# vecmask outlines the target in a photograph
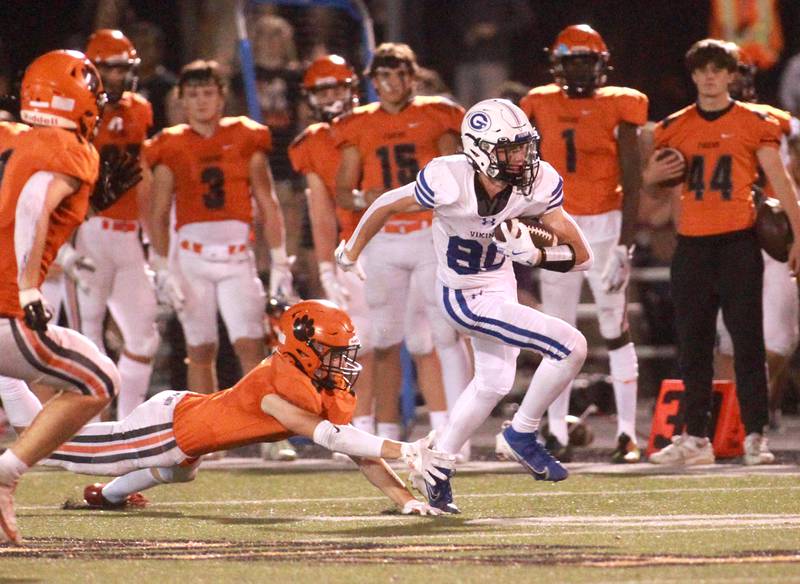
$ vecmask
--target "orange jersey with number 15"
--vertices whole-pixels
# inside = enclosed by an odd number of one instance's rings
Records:
[[[38,172],[58,173],[78,179],[82,183],[76,192],[66,197],[51,214],[41,264],[37,286],[41,285],[53,260],[61,246],[84,219],[89,207],[89,197],[98,175],[99,157],[94,147],[75,133],[64,129],[38,127],[26,131],[22,129],[15,135],[7,134],[8,147],[3,151],[0,166],[0,247],[3,251],[0,255],[0,316],[21,317],[23,313],[19,305],[18,272],[17,257],[15,251],[15,235],[21,238],[32,237],[37,217],[24,213],[18,214],[18,202],[23,189],[31,177]],[[26,201],[28,207],[37,201]]]
[[[324,184],[329,196],[335,201],[335,180],[341,157],[340,153],[336,146],[329,123],[316,123],[305,129],[291,144],[288,152],[291,163],[295,171],[304,175],[312,173],[318,175]],[[349,239],[358,223],[363,211],[356,212],[342,208],[337,205],[335,210],[339,229],[339,238]]]
[[[679,234],[687,236],[703,236],[727,233],[751,228],[755,218],[751,187],[757,176],[757,151],[763,147],[779,148],[782,131],[777,119],[734,100],[726,109],[715,112],[701,112],[694,103],[656,124],[654,132],[654,148],[671,147],[681,151],[688,165],[687,176],[681,193],[677,229]]]
[[[207,138],[194,131],[189,125],[183,124],[167,128],[144,144],[143,157],[151,168],[161,165],[168,167],[174,176],[175,188],[176,230],[188,223],[236,220],[249,224],[252,219],[252,207],[249,182],[250,173],[249,164],[252,155],[257,151],[270,152],[272,144],[271,135],[267,127],[245,117],[227,117],[221,119],[215,133]]]
[[[622,198],[616,129],[623,121],[640,127],[647,122],[648,98],[638,91],[623,87],[600,87],[591,98],[570,98],[555,83],[534,88],[521,100],[520,107],[533,122],[542,137],[541,148],[542,158],[554,166],[564,181],[564,208],[573,215],[595,215],[622,208]]]
[[[364,190],[379,189],[385,192],[414,181],[419,170],[439,154],[437,143],[440,137],[449,131],[459,135],[464,109],[443,97],[427,97],[417,96],[404,109],[395,114],[388,113],[377,102],[355,108],[351,114],[336,118],[333,127],[334,138],[338,147],[355,146],[359,151],[362,163],[362,177],[360,187]],[[421,220],[431,221],[432,211],[395,214],[387,225],[408,221]]]
[[[98,133],[93,142],[103,160],[114,160],[126,151],[138,159],[142,145],[153,122],[152,106],[145,98],[135,93],[125,92],[120,100],[115,104],[106,106],[99,127]],[[136,196],[136,186],[125,193],[110,207],[98,213],[98,215],[118,220],[134,221],[139,219],[139,213]]]
[[[293,434],[272,417],[263,412],[261,405],[262,398],[269,394],[275,394],[296,406],[330,421],[335,424],[346,424],[350,422],[357,400],[352,393],[340,390],[327,390],[319,391],[313,386],[309,377],[299,370],[290,357],[278,353],[266,359],[252,370],[232,388],[207,395],[190,393],[183,398],[176,407],[174,415],[174,431],[177,444],[185,454],[193,457],[207,453],[259,442],[273,442],[287,438]]]

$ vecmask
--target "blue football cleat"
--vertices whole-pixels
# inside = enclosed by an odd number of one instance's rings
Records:
[[[537,441],[537,432],[527,433],[516,432],[510,424],[502,433],[510,451],[518,462],[528,469],[535,480],[543,480],[556,482],[566,479],[569,473],[565,467],[556,459],[550,453],[547,449]]]
[[[425,487],[428,500],[430,506],[435,507],[447,513],[458,514],[460,511],[453,501],[453,495],[450,480],[456,470],[437,467],[436,468],[448,477],[443,480],[434,477],[435,481],[435,485],[431,485],[426,481],[423,480]]]

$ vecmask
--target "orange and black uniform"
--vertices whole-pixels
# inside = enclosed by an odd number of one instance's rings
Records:
[[[687,432],[694,436],[707,436],[710,410],[716,315],[720,308],[733,341],[738,392],[746,433],[762,432],[767,420],[767,388],[762,311],[763,259],[752,228],[755,216],[751,187],[757,176],[757,151],[763,147],[779,147],[782,130],[776,119],[746,104],[733,101],[725,109],[707,113],[694,104],[672,115],[655,126],[654,147],[671,147],[681,151],[688,164],[687,176],[681,192],[677,226],[678,242],[671,268],[671,285],[676,314],[680,366],[685,388],[682,410]]]

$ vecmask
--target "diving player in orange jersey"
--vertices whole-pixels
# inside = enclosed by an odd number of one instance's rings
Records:
[[[436,265],[431,234],[432,216],[430,210],[398,215],[388,222],[371,243],[362,261],[368,278],[363,286],[372,324],[371,340],[375,351],[375,371],[381,375],[381,393],[376,395],[376,415],[379,435],[396,439],[400,434],[398,399],[401,384],[400,349],[403,340],[417,365],[419,385],[431,413],[431,425],[441,429],[447,422],[447,405],[454,402],[469,380],[470,364],[463,340],[447,323],[438,310],[434,290]],[[355,108],[351,114],[338,117],[333,124],[333,135],[342,155],[336,179],[336,202],[343,209],[361,211],[383,193],[413,180],[419,170],[435,156],[457,153],[463,109],[445,98],[414,96],[415,78],[417,67],[416,56],[407,44],[385,43],[377,48],[366,73],[376,87],[380,101]],[[373,421],[364,415],[362,428],[371,425]]]
[[[225,99],[225,84],[217,62],[196,61],[183,67],[179,81],[179,95],[189,123],[165,129],[145,144],[143,157],[153,172],[151,218],[151,238],[155,253],[150,262],[157,273],[157,285],[162,296],[174,306],[183,327],[187,345],[188,371],[187,384],[193,390],[207,393],[218,390],[215,367],[218,344],[217,313],[218,308],[243,371],[248,372],[264,358],[264,289],[257,276],[253,255],[248,243],[255,205],[265,218],[265,237],[271,248],[270,295],[293,296],[290,262],[286,255],[283,215],[273,189],[267,154],[271,147],[271,135],[268,128],[245,117],[221,117]],[[175,232],[171,235],[169,211],[175,201]]]
[[[638,363],[627,320],[627,292],[641,169],[637,132],[647,121],[648,99],[643,93],[626,87],[606,86],[609,52],[600,34],[587,25],[572,25],[560,32],[550,52],[554,83],[532,89],[519,105],[542,134],[542,156],[558,170],[564,181],[564,208],[576,221],[591,244],[595,259],[594,267],[583,273],[540,272],[542,310],[575,325],[580,294],[584,278],[588,281],[597,308],[600,332],[606,343],[617,410],[617,445],[612,455],[612,462],[631,463],[640,461],[635,428],[638,385]],[[549,449],[565,460],[570,459],[566,418],[571,388],[567,389],[547,410],[550,432]]]
[[[685,388],[680,409],[686,431],[672,438],[672,443],[650,457],[651,463],[676,465],[711,464],[715,459],[708,435],[716,316],[720,308],[733,341],[737,389],[745,430],[744,463],[756,465],[775,461],[762,433],[768,420],[767,393],[762,307],[763,258],[753,230],[755,215],[751,189],[759,164],[786,210],[795,238],[789,253],[788,267],[795,276],[800,269],[800,215],[795,188],[778,154],[782,131],[777,120],[750,105],[730,99],[729,88],[736,75],[739,49],[733,44],[711,38],[696,42],[686,54],[686,63],[698,93],[697,102],[671,115],[657,124],[654,133],[654,148],[677,148],[689,168],[679,190],[677,217],[678,242],[671,266],[671,291],[675,304],[680,369]],[[664,181],[682,176],[684,165],[667,156],[659,163],[653,153],[643,174],[644,187],[653,190]]]
[[[119,422],[90,424],[43,463],[81,473],[119,476],[108,484],[89,485],[85,490],[85,499],[92,507],[109,508],[146,503],[139,491],[161,484],[194,480],[202,454],[254,443],[280,441],[292,435],[302,435],[329,449],[352,456],[367,479],[384,493],[406,513],[439,515],[441,511],[415,499],[402,482],[382,459],[401,459],[428,478],[444,476],[433,467],[451,468],[455,457],[428,449],[429,437],[413,443],[401,443],[379,438],[348,425],[357,402],[353,387],[361,368],[356,359],[359,344],[354,325],[346,313],[328,301],[308,300],[289,308],[280,319],[282,338],[275,353],[252,370],[232,388],[211,395],[174,391],[161,392],[134,410],[128,418]]]
[[[37,58],[24,73],[20,95],[22,120],[35,127],[16,136],[0,158],[0,244],[5,251],[0,257],[0,317],[0,375],[29,382],[40,382],[62,391],[45,405],[25,432],[0,457],[0,542],[20,543],[12,497],[20,475],[59,446],[109,403],[117,392],[120,378],[114,364],[88,339],[75,331],[48,324],[50,316],[39,289],[59,249],[85,217],[91,203],[98,210],[113,203],[115,194],[108,190],[92,190],[98,178],[99,156],[90,142],[106,99],[99,73],[83,53],[75,51],[54,51]]]

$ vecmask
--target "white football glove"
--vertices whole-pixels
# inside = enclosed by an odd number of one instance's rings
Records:
[[[337,265],[344,271],[348,272],[353,271],[362,281],[367,278],[358,258],[354,261],[347,257],[345,248],[346,244],[346,240],[342,240],[334,253]]]
[[[154,279],[157,299],[160,304],[170,306],[177,311],[182,310],[185,302],[185,296],[183,292],[178,277],[169,271],[168,266],[167,259],[164,257],[152,252],[149,258],[150,265],[155,275]]]
[[[82,292],[88,292],[91,286],[91,274],[96,271],[96,265],[92,259],[88,256],[79,254],[72,245],[65,243],[60,248],[57,256],[56,261],[62,268],[64,272],[77,286]]]
[[[284,247],[276,248],[270,250],[270,265],[269,288],[270,297],[275,298],[294,299],[296,295],[293,286],[292,266],[296,260],[296,256],[287,256]]]
[[[436,516],[444,514],[443,510],[430,506],[429,504],[416,499],[411,499],[405,503],[401,511],[402,515],[410,515],[414,514],[422,516],[430,515],[431,516]]]
[[[524,225],[520,225],[514,219],[513,229],[515,233],[512,234],[504,221],[500,226],[501,230],[505,238],[504,242],[499,241],[493,237],[493,241],[498,250],[505,256],[516,262],[531,266],[536,266],[541,262],[542,256],[541,250],[534,245],[529,231]]]
[[[455,455],[437,451],[430,448],[434,438],[434,431],[431,431],[427,436],[412,443],[401,443],[401,458],[407,464],[409,468],[418,473],[431,485],[435,485],[435,478],[444,480],[448,477],[437,468],[453,469],[455,464]]]
[[[335,264],[329,261],[324,261],[319,263],[319,277],[327,299],[337,304],[343,309],[347,310],[347,305],[350,298],[350,293],[345,287],[340,284],[337,278]]]
[[[631,260],[633,248],[628,248],[623,245],[617,245],[612,248],[609,256],[601,276],[601,280],[605,292],[616,292],[623,288],[627,283],[630,277],[631,269]]]

